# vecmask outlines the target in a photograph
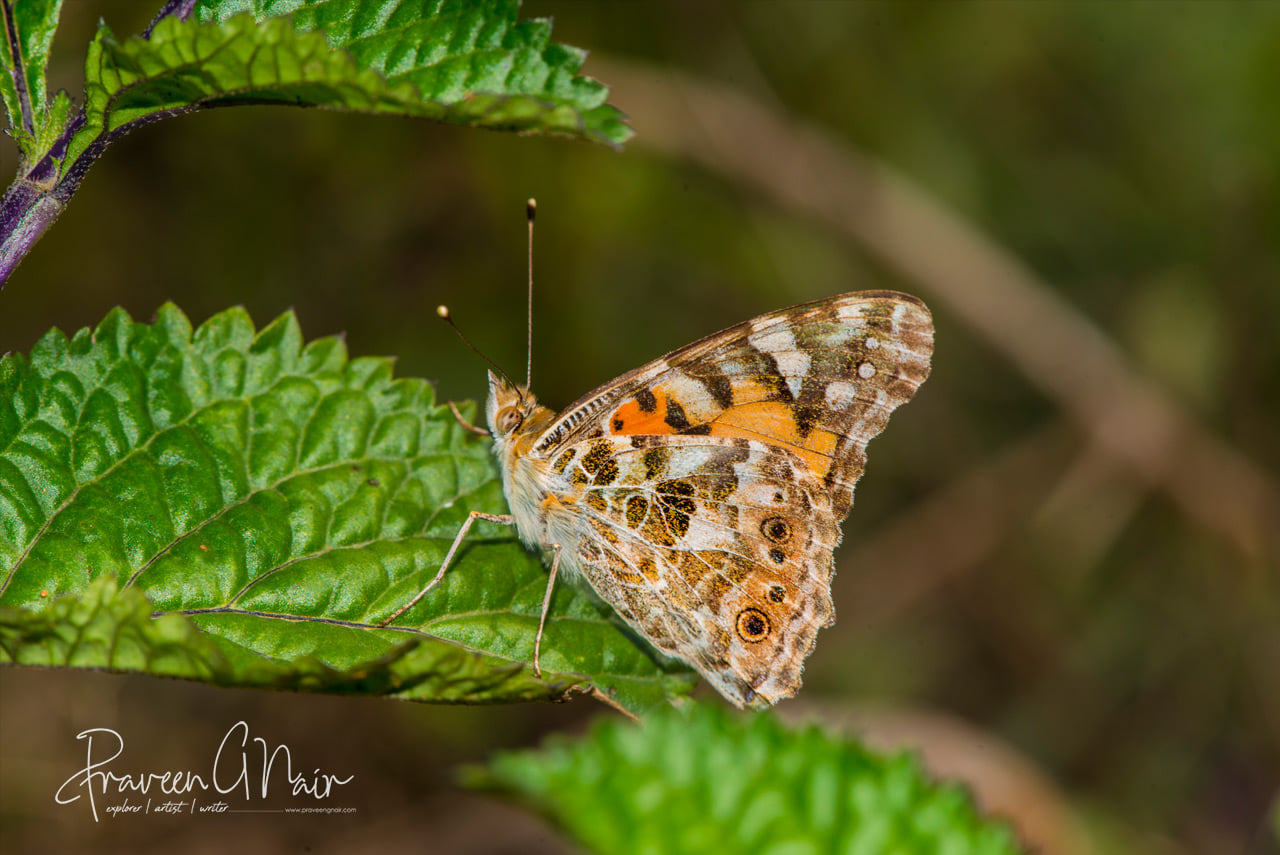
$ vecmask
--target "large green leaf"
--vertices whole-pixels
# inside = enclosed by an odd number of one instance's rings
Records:
[[[228,310],[195,329],[177,308],[165,305],[151,324],[135,323],[121,309],[70,339],[51,331],[26,359],[13,353],[0,359],[0,607],[0,661],[113,668],[237,684],[384,692],[425,701],[482,702],[561,697],[573,687],[597,686],[630,710],[644,711],[689,688],[691,677],[635,641],[594,598],[567,585],[558,586],[542,647],[543,680],[529,666],[547,575],[540,561],[521,547],[508,527],[479,523],[444,581],[390,629],[377,626],[433,577],[459,526],[472,508],[498,514],[506,509],[489,443],[467,433],[422,380],[393,379],[390,359],[348,359],[339,340],[304,342],[295,318],[288,313],[257,333],[243,310]],[[176,638],[191,640],[186,658],[171,654]],[[204,633],[185,635],[175,627],[188,624]]]
[[[485,127],[567,134],[618,145],[632,134],[619,111],[604,103],[608,91],[601,84],[577,74],[585,55],[578,49],[551,43],[549,21],[518,21],[518,1],[466,2],[462,0],[324,0],[249,3],[242,0],[204,0],[187,22],[171,17],[160,21],[148,37],[118,41],[107,27],[100,28],[86,58],[86,123],[74,134],[65,163],[69,164],[91,147],[144,122],[197,109],[241,103],[272,103],[396,114]]]
[[[498,754],[487,766],[468,769],[464,778],[470,785],[507,794],[530,804],[592,851],[600,853],[737,852],[761,855],[816,855],[826,853],[946,853],[950,855],[1007,855],[1021,851],[1009,829],[979,816],[964,788],[930,781],[911,755],[882,756],[813,728],[795,731],[782,726],[770,712],[743,717],[699,705],[686,716],[674,711],[649,716],[642,725],[612,720],[599,723],[586,738],[552,737],[542,749]]]

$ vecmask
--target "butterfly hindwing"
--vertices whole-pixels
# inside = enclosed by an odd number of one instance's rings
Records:
[[[817,631],[833,619],[830,597],[831,552],[841,536],[824,486],[795,456],[745,438],[690,436],[598,437],[562,450],[568,482],[578,484],[574,511],[587,521],[591,532],[572,545],[576,569],[630,624],[658,648],[689,661],[736,704],[758,706],[795,693],[803,663],[813,646]]]

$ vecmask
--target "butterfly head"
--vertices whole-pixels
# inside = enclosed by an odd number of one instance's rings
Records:
[[[486,417],[491,431],[495,438],[506,437],[519,430],[536,405],[535,399],[528,392],[509,383],[506,379],[492,371],[488,372],[490,392],[486,409]]]
[[[487,422],[496,443],[503,446],[514,434],[530,432],[542,426],[552,415],[548,409],[539,405],[536,399],[527,389],[515,386],[502,376],[490,370],[489,375],[490,392],[486,409]]]

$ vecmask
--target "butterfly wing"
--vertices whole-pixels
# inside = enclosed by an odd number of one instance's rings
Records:
[[[635,628],[658,647],[688,661],[739,706],[764,705],[794,694],[818,629],[831,621],[832,554],[864,465],[866,444],[928,376],[933,326],[927,309],[915,298],[893,292],[864,292],[844,295],[764,315],[691,344],[595,390],[557,416],[529,450],[566,484],[549,514],[555,540],[568,548],[567,560]]]
[[[574,489],[557,496],[551,507],[575,509],[550,515],[555,539],[566,547],[564,558],[629,624],[660,649],[689,662],[738,706],[764,706],[798,691],[803,663],[812,649],[818,629],[829,623],[833,614],[829,591],[833,549],[841,537],[824,484],[794,455],[753,440],[693,435],[668,437],[600,437],[586,442],[565,469]]]
[[[865,445],[884,428],[893,409],[910,399],[929,374],[933,335],[932,319],[922,301],[891,290],[850,293],[762,315],[677,350],[590,393],[562,412],[542,435],[532,452],[540,456],[595,436],[655,436],[688,435],[751,439],[795,453],[829,490],[836,519],[843,519],[852,504],[853,487],[865,468]]]

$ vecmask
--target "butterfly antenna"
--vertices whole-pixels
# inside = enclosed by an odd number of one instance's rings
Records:
[[[454,321],[450,311],[446,305],[438,305],[437,310],[437,315],[452,327],[455,332],[464,343],[494,369],[512,388],[516,389],[518,397],[523,403],[523,393],[510,377],[497,363],[484,353],[468,339]]]
[[[527,323],[527,371],[525,388],[531,388],[532,359],[533,307],[533,236],[536,211],[536,199],[530,198],[527,202],[528,240],[528,300]]]

